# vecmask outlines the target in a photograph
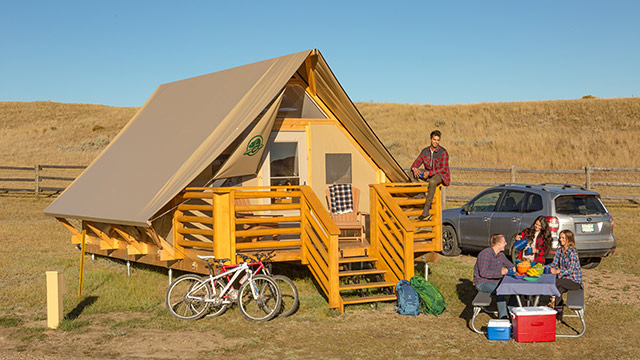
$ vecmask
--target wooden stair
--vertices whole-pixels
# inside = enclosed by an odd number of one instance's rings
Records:
[[[338,275],[340,283],[339,289],[343,305],[348,305],[368,303],[374,303],[386,301],[396,301],[396,296],[394,293],[395,283],[391,282],[385,281],[386,270],[376,268],[377,257],[366,256],[344,256],[339,258],[338,262],[340,266]]]

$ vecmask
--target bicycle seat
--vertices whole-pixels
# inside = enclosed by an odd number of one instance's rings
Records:
[[[203,260],[208,260],[210,259],[222,265],[223,264],[226,262],[230,261],[230,259],[228,258],[220,259],[216,259],[215,256],[205,256],[197,255],[197,257]]]

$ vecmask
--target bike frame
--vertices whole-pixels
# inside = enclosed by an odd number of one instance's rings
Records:
[[[210,269],[209,279],[193,289],[187,294],[190,298],[208,302],[215,302],[216,298],[225,298],[225,296],[235,281],[241,274],[246,274],[248,279],[244,280],[253,282],[253,274],[247,263],[242,263],[225,271],[225,267],[223,264],[223,272],[222,272],[215,276],[212,275],[212,271]],[[204,299],[197,297],[191,296],[191,294],[202,289],[202,287],[207,285],[208,282],[212,285],[213,297],[212,299]],[[229,280],[225,287],[217,295],[217,290],[215,286],[216,281],[225,276]],[[255,286],[250,286],[255,299],[257,296]],[[232,278],[229,274],[233,274]]]

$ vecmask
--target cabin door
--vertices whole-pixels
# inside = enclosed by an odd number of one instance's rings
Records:
[[[302,131],[281,131],[276,133],[272,133],[269,140],[268,152],[262,167],[263,171],[262,180],[263,187],[264,186],[308,185],[307,172],[307,155],[306,132]]]

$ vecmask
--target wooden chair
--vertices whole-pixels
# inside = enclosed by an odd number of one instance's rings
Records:
[[[340,240],[354,240],[363,243],[365,239],[364,220],[364,214],[358,211],[360,191],[357,187],[351,186],[353,202],[353,211],[345,214],[334,214],[331,209],[330,192],[329,188],[326,191],[326,197],[330,215],[338,227],[341,231]],[[350,233],[353,235],[346,235]]]

